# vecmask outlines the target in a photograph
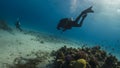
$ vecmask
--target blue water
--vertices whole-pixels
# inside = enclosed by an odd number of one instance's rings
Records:
[[[23,28],[33,29],[41,32],[41,31],[49,33],[55,35],[62,37],[61,36],[66,38],[89,43],[103,46],[104,48],[110,52],[112,52],[111,49],[113,48],[115,49],[114,54],[118,55],[120,57],[119,53],[120,51],[120,12],[120,1],[118,0],[114,1],[110,0],[111,1],[102,0],[98,1],[88,0],[0,0],[0,17],[1,19],[5,19],[10,25],[14,26],[14,24],[17,18],[19,17]],[[79,15],[81,11],[91,6],[92,4],[94,12],[95,13],[88,14],[88,15],[84,22],[82,27],[80,28],[73,28],[61,34],[61,32],[56,29],[56,25],[57,25],[60,19],[67,17],[73,17],[74,19]]]

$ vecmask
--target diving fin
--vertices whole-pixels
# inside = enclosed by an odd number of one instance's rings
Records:
[[[83,11],[81,12],[84,14],[90,13],[94,13],[93,9],[92,11],[92,6],[90,6],[90,7],[86,9]]]

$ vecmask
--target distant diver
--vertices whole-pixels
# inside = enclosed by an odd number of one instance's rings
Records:
[[[18,18],[15,24],[16,28],[21,31],[23,31],[21,28],[21,24],[20,23],[19,18]]]
[[[85,18],[86,18],[88,12],[89,13],[94,13],[93,9],[92,11],[92,6],[88,8],[81,12],[81,14],[74,20],[71,18],[65,18],[61,19],[57,26],[58,31],[59,30],[62,30],[63,32],[67,30],[72,28],[73,27],[81,27]],[[78,23],[81,17],[82,17],[82,18],[80,22],[81,23]]]

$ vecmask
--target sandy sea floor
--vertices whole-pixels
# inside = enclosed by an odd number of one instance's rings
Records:
[[[50,53],[52,50],[56,50],[61,47],[65,45],[67,45],[69,47],[74,47],[78,44],[74,43],[72,43],[72,42],[65,39],[63,39],[57,38],[51,35],[48,35],[44,33],[39,33],[30,31],[22,32],[14,30],[12,32],[8,32],[3,30],[0,30],[0,68],[1,68],[3,63],[5,63],[12,64],[15,58],[20,56],[25,57],[26,57],[26,55],[31,53],[32,52],[36,52],[40,50],[40,51],[45,52],[46,52]],[[47,61],[46,64],[48,63]],[[32,57],[34,57],[33,55]],[[44,66],[43,68],[45,68]]]

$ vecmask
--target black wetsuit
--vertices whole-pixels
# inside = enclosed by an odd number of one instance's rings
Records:
[[[71,19],[67,18],[61,19],[58,25],[57,26],[58,31],[59,30],[66,31],[67,29],[71,29],[73,27],[81,27],[85,18],[86,18],[88,12],[89,13],[93,13],[95,11],[92,10],[92,6],[87,9],[81,12],[81,13],[73,22]],[[81,20],[80,23],[78,23],[81,17],[83,18]]]
[[[21,27],[20,26],[20,22],[18,20],[15,25],[18,30],[22,31]]]

